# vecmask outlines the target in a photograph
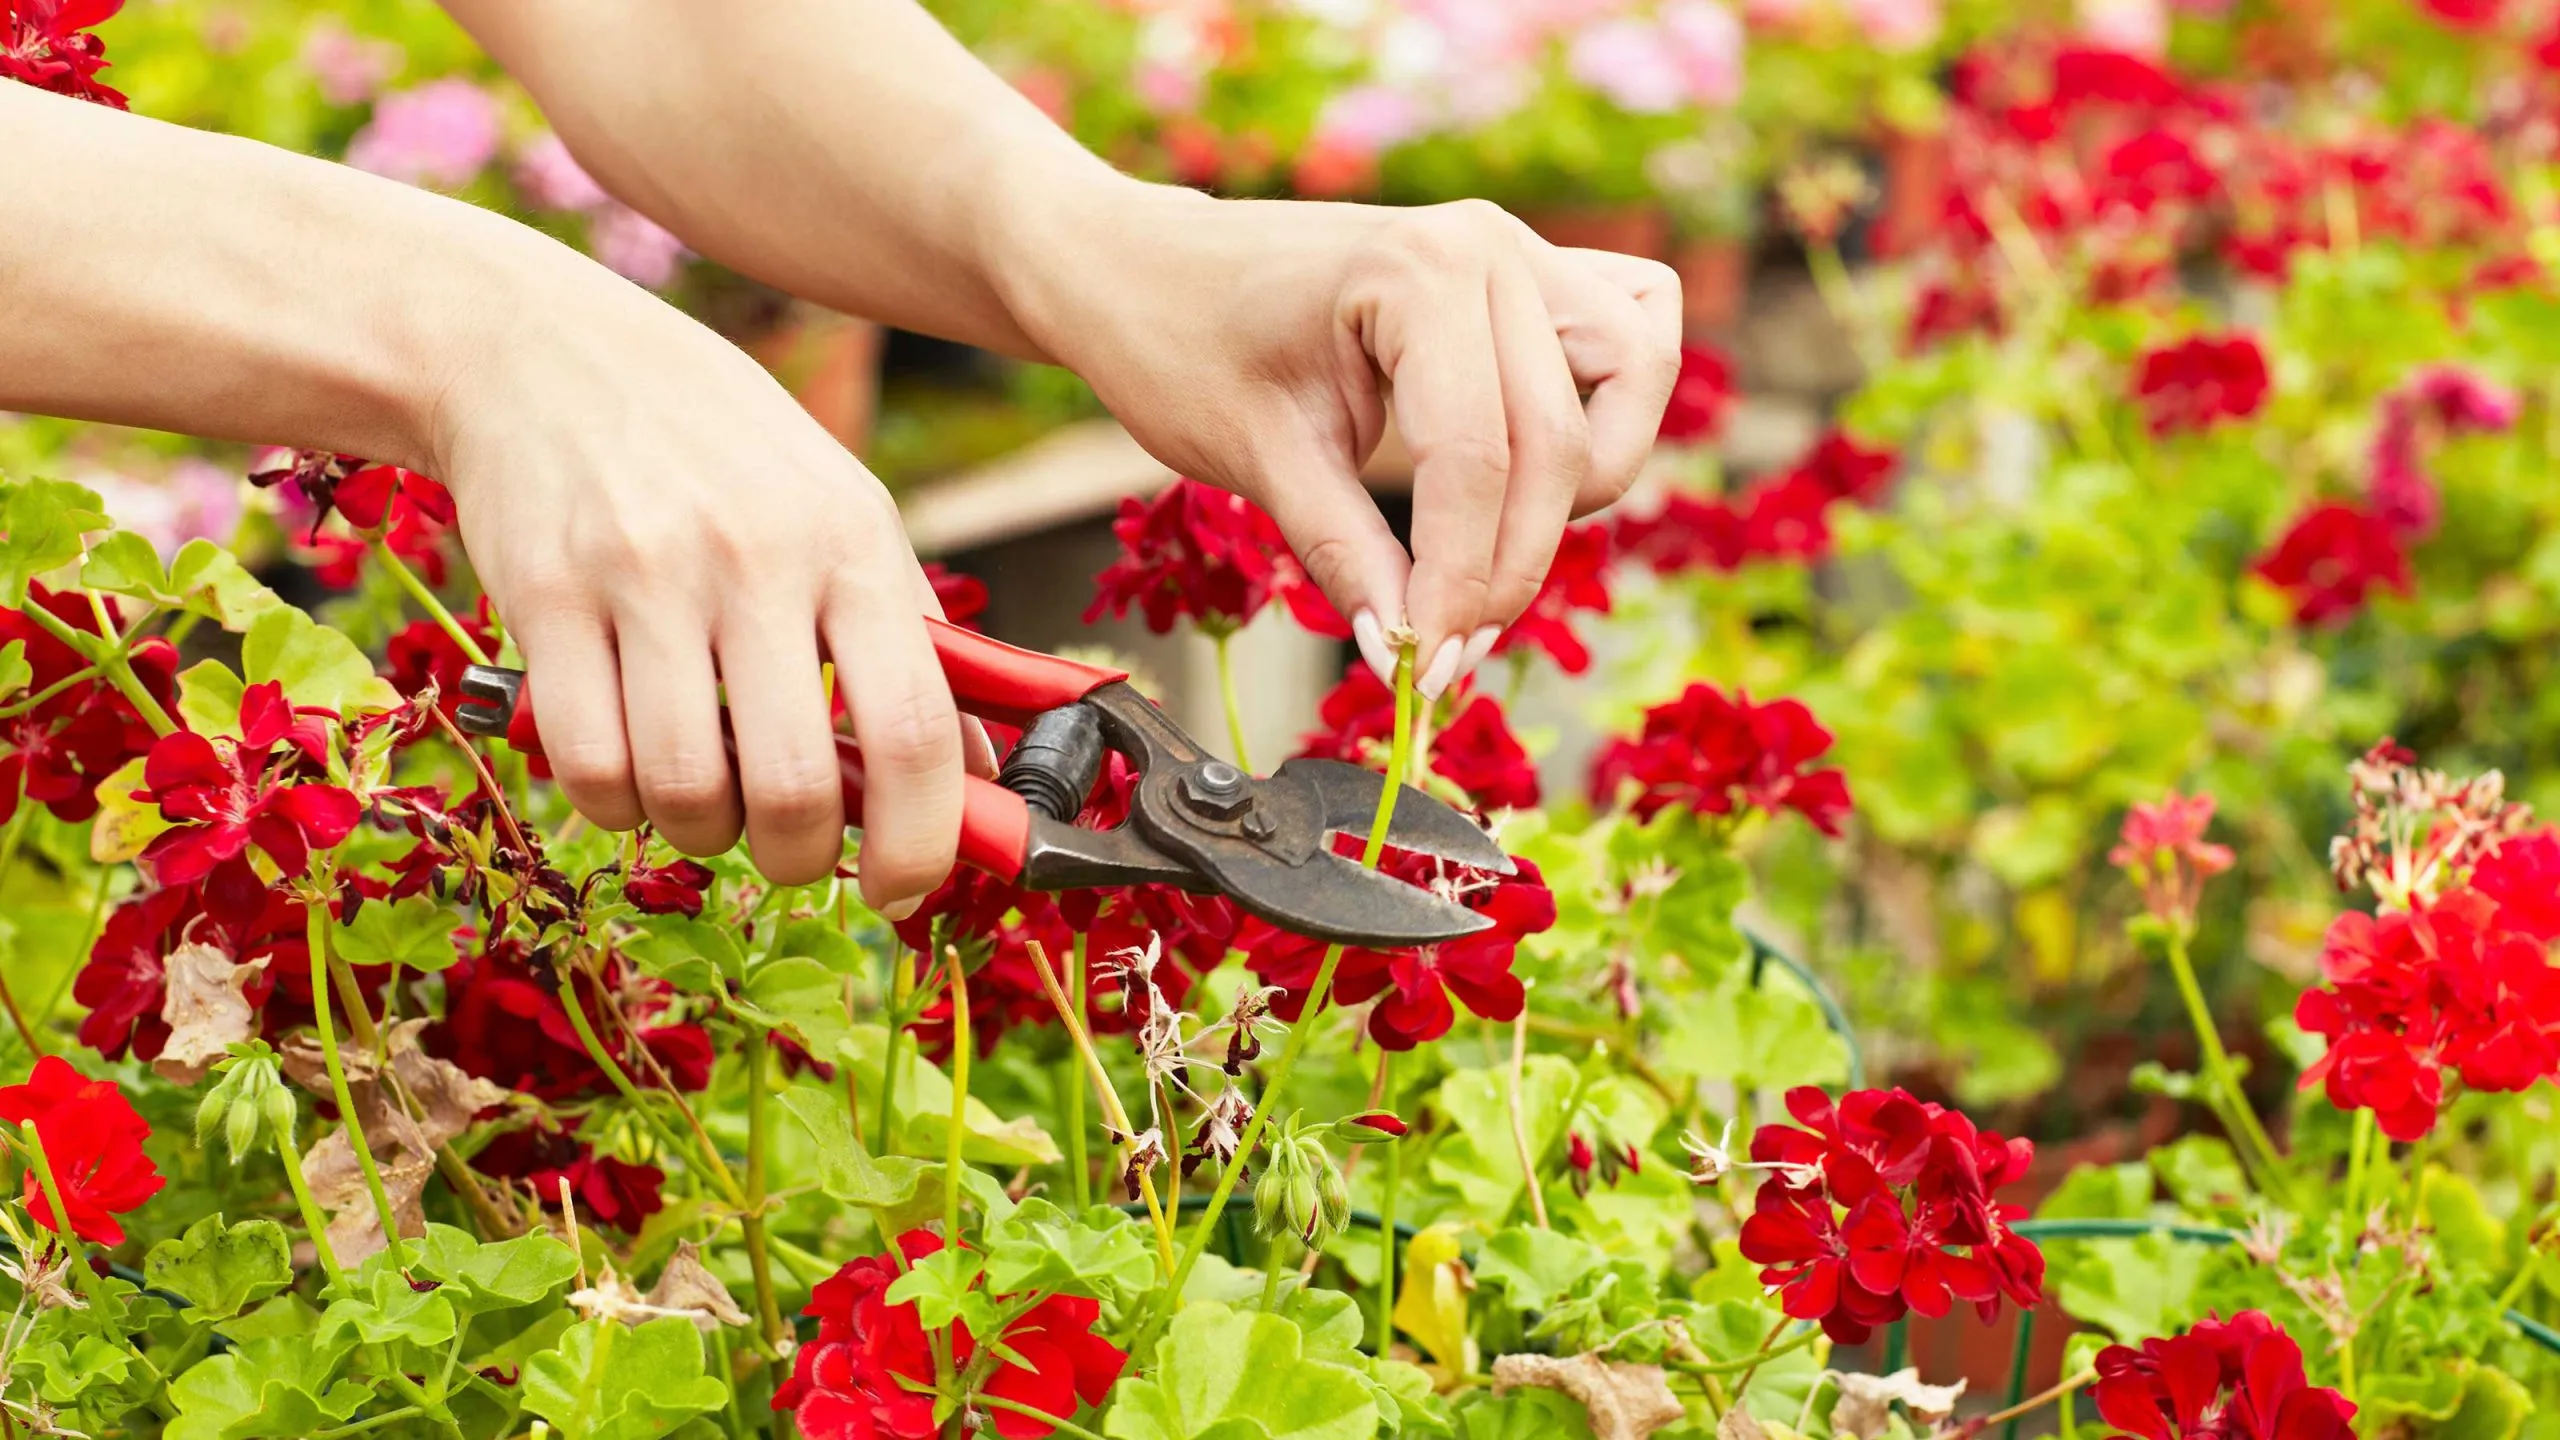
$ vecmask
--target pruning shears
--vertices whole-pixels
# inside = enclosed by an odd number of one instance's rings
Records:
[[[1315,938],[1374,948],[1399,948],[1444,941],[1485,929],[1491,922],[1463,905],[1362,867],[1329,844],[1334,833],[1366,835],[1384,795],[1382,775],[1338,760],[1296,759],[1259,778],[1209,753],[1129,683],[1127,672],[1025,650],[928,617],[926,625],[959,709],[1024,731],[994,781],[968,776],[959,843],[960,862],[1012,883],[1044,891],[1152,884],[1223,895],[1273,925]],[[1395,797],[1385,842],[1397,848],[1504,875],[1515,868],[1503,849],[1462,812],[1407,785]],[[462,730],[542,754],[531,690],[523,671],[474,664],[465,671],[455,718]],[[1106,751],[1118,751],[1138,773],[1125,823],[1104,831],[1074,823],[1100,775]],[[836,737],[837,758],[848,825],[860,825],[865,780],[860,751],[850,736]]]

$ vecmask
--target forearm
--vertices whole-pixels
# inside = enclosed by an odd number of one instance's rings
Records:
[[[532,92],[574,152],[604,185],[707,256],[797,295],[885,322],[1039,359],[1044,347],[1019,324],[1009,292],[1038,261],[1039,240],[1102,208],[1094,197],[1129,186],[961,47],[912,0],[767,0],[746,10],[688,0],[448,0],[448,6]]]
[[[509,317],[509,291],[533,289],[535,274],[591,269],[563,247],[486,211],[252,142],[188,130],[0,83],[0,129],[20,157],[53,157],[0,170],[0,407],[222,438],[333,449],[426,468],[434,463],[435,406],[458,370]]]

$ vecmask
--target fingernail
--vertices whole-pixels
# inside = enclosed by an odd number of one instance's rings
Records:
[[[1456,636],[1451,636],[1435,651],[1430,664],[1416,683],[1416,691],[1427,700],[1436,701],[1457,676],[1463,645]]]
[[[1365,608],[1355,614],[1352,623],[1356,647],[1382,683],[1393,686],[1396,661],[1395,651],[1387,644],[1382,625],[1373,611]]]
[[[1471,674],[1488,655],[1503,633],[1503,627],[1488,624],[1475,632],[1466,643],[1460,662],[1459,671],[1461,676]]]
[[[892,924],[902,923],[913,916],[920,908],[924,897],[915,896],[878,906],[878,913]]]

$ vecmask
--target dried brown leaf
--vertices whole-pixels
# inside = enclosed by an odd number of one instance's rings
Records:
[[[1923,1425],[1934,1425],[1951,1414],[1966,1388],[1962,1378],[1952,1385],[1936,1386],[1921,1383],[1916,1368],[1906,1368],[1886,1376],[1844,1373],[1835,1377],[1840,1393],[1832,1413],[1831,1426],[1835,1435],[1854,1436],[1862,1440],[1877,1440],[1889,1429],[1891,1404],[1899,1400]]]
[[[424,1052],[418,1041],[428,1021],[415,1019],[395,1024],[386,1040],[388,1067],[395,1084],[387,1094],[371,1051],[360,1045],[341,1044],[341,1062],[360,1121],[376,1154],[393,1147],[427,1157],[465,1130],[479,1112],[505,1102],[511,1092]],[[285,1075],[323,1100],[335,1098],[322,1049],[313,1037],[299,1034],[286,1042],[280,1056]]]
[[[1686,1412],[1669,1387],[1662,1367],[1609,1361],[1596,1352],[1567,1357],[1515,1354],[1497,1357],[1492,1373],[1497,1395],[1523,1385],[1556,1390],[1582,1402],[1595,1440],[1639,1440],[1685,1419]],[[1727,1436],[1720,1433],[1720,1440],[1759,1440],[1759,1436]]]
[[[705,1335],[714,1332],[720,1325],[745,1326],[749,1320],[723,1283],[704,1266],[692,1240],[681,1241],[659,1278],[646,1297],[646,1303],[665,1312],[685,1314]]]
[[[161,1016],[172,1032],[152,1066],[156,1073],[179,1084],[191,1085],[203,1079],[212,1062],[224,1057],[229,1046],[252,1037],[257,1014],[244,995],[244,987],[262,973],[266,960],[240,965],[218,946],[189,941],[174,948],[165,962],[165,996]]]
[[[331,1248],[342,1264],[350,1267],[386,1248],[377,1209],[346,1132],[341,1128],[314,1145],[305,1159],[306,1178],[315,1200],[333,1214],[327,1229]],[[422,1196],[427,1177],[434,1169],[430,1151],[403,1149],[403,1153],[376,1162],[402,1237],[425,1235]]]

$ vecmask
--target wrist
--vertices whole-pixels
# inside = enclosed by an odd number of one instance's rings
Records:
[[[1199,191],[1139,181],[1078,152],[1082,165],[1058,165],[1055,156],[1026,156],[986,191],[990,197],[979,227],[979,266],[1015,328],[1029,345],[1028,358],[1074,367],[1079,340],[1093,339],[1097,310],[1149,268],[1145,256],[1151,238],[1200,222],[1203,213],[1221,203]]]

